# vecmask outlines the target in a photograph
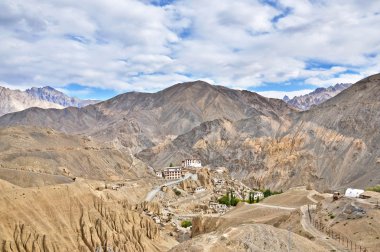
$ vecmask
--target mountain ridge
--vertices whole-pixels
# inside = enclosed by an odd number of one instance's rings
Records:
[[[307,110],[328,100],[335,96],[344,90],[352,85],[353,84],[347,83],[339,83],[332,86],[325,88],[318,88],[311,92],[307,94],[299,96],[296,96],[291,99],[287,96],[284,96],[283,100],[292,106],[298,109],[303,110]]]
[[[30,109],[17,113],[9,114],[0,118],[0,126],[25,125],[32,125],[42,127],[49,127],[69,133],[80,134],[86,133],[105,141],[116,141],[127,147],[131,148],[135,152],[147,147],[150,147],[164,140],[168,137],[185,133],[203,122],[225,117],[234,121],[258,115],[274,115],[279,117],[293,111],[286,103],[278,99],[266,98],[252,92],[235,90],[218,86],[214,86],[204,82],[198,81],[178,84],[153,94],[149,93],[130,92],[122,94],[108,100],[81,108],[68,108],[61,110],[46,110]]]
[[[0,86],[0,116],[10,113],[18,112],[29,108],[36,107],[44,109],[50,109],[48,108],[58,109],[62,109],[66,107],[72,106],[77,107],[83,107],[95,103],[100,102],[96,100],[83,100],[76,98],[70,97],[59,91],[53,88],[48,86],[41,88],[37,88],[33,87],[24,91],[14,90]]]

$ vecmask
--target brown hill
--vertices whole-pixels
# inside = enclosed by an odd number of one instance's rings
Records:
[[[4,127],[16,125],[23,125],[53,128],[72,134],[85,133],[103,141],[112,141],[117,142],[131,149],[135,152],[144,148],[151,147],[169,137],[185,133],[203,122],[221,118],[225,118],[234,121],[258,115],[269,115],[279,117],[292,111],[285,102],[277,99],[269,99],[252,92],[235,90],[213,85],[200,81],[175,85],[155,94],[133,92],[120,95],[107,101],[81,108],[69,108],[61,110],[46,110],[33,108],[17,113],[9,114],[0,118],[0,126]]]
[[[74,177],[81,177],[102,180],[118,180],[130,178],[146,177],[146,165],[132,156],[124,149],[102,144],[85,136],[72,136],[50,129],[45,129],[26,127],[13,127],[9,128],[0,129],[0,178],[23,187],[72,182]]]

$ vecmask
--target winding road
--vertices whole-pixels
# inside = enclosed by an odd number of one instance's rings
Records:
[[[193,175],[191,174],[186,174],[183,178],[178,180],[172,181],[167,182],[159,186],[157,186],[152,190],[148,193],[145,199],[145,201],[147,201],[149,202],[153,200],[156,195],[160,190],[163,186],[168,186],[172,185],[177,184],[191,177]]]

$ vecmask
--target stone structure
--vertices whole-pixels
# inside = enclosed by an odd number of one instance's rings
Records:
[[[162,174],[165,179],[180,179],[182,176],[182,171],[181,167],[167,167],[166,169],[165,167],[162,173]]]

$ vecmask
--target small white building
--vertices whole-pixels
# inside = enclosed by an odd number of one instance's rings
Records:
[[[228,207],[226,205],[217,203],[215,202],[209,202],[209,208],[214,210],[216,212],[224,212],[226,211]]]
[[[255,192],[254,193],[254,199],[256,200],[257,198],[261,199],[265,197],[264,196],[263,192],[257,191]]]
[[[182,167],[185,168],[193,167],[194,168],[198,168],[202,167],[201,160],[197,159],[187,159],[183,161],[182,162]]]
[[[194,191],[194,193],[198,193],[202,192],[206,190],[204,187],[200,186],[201,187],[197,187]]]
[[[360,189],[348,188],[347,189],[345,193],[345,197],[358,198],[359,198],[360,194],[364,193],[364,190]]]

